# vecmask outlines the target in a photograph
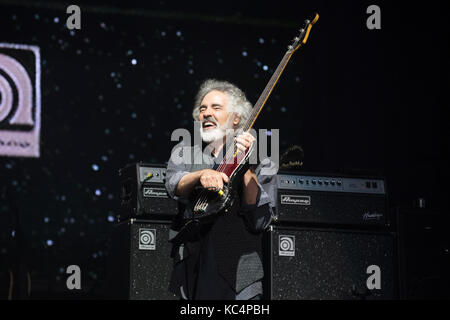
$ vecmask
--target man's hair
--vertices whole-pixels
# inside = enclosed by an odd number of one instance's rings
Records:
[[[229,105],[232,109],[228,112],[234,112],[240,117],[240,121],[237,127],[242,127],[247,121],[249,119],[252,108],[252,105],[247,99],[244,92],[235,85],[231,83],[226,81],[222,81],[214,79],[207,79],[202,83],[198,92],[195,98],[194,106],[192,115],[195,121],[199,119],[201,103],[206,94],[214,90],[216,90],[227,94],[229,101]]]

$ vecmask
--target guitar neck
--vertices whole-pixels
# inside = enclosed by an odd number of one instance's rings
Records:
[[[248,120],[243,127],[243,131],[248,131],[253,127],[254,123],[259,115],[267,100],[273,90],[286,66],[295,51],[297,51],[301,46],[305,44],[309,36],[310,31],[312,26],[316,23],[320,16],[316,13],[313,21],[305,20],[305,27],[299,30],[300,32],[299,36],[294,38],[293,44],[289,46],[287,51],[272,76],[270,80],[266,86],[252,110],[251,115]]]
[[[266,86],[263,91],[253,108],[251,115],[249,119],[243,128],[245,132],[249,130],[253,127],[253,125],[260,113],[265,104],[278,81],[287,64],[292,56],[294,52],[293,50],[288,50],[285,54]]]

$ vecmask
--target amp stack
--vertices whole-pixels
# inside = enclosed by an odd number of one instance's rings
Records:
[[[171,245],[168,240],[171,221],[176,214],[178,209],[177,202],[169,197],[164,185],[166,172],[165,166],[145,163],[136,163],[119,170],[120,188],[120,201],[116,224],[111,235],[109,247],[108,264],[107,298],[111,299],[132,300],[169,300],[178,298],[168,291],[170,276],[170,272],[172,268]]]
[[[395,299],[397,295],[397,285],[395,233],[391,227],[387,201],[386,183],[382,177],[370,177],[316,174],[280,171],[277,177],[277,199],[276,216],[265,237],[266,257],[266,298],[278,300],[319,299]]]

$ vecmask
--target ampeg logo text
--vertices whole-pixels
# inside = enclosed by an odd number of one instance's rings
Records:
[[[156,188],[144,187],[143,192],[143,196],[146,197],[153,197],[168,198],[167,191],[163,188]]]
[[[311,200],[310,196],[289,195],[281,195],[281,204],[285,204],[302,205],[311,205]]]
[[[154,229],[141,229],[143,228],[139,229],[139,250],[155,250],[156,246],[156,230]]]
[[[295,256],[295,236],[291,235],[280,235],[279,238],[279,256]]]
[[[40,121],[41,103],[40,80],[40,54],[39,47],[35,46],[0,43],[0,156],[40,157]]]

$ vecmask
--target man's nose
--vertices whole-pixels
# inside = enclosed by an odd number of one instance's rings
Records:
[[[203,114],[204,118],[209,117],[211,117],[213,114],[213,108],[209,107],[208,107],[204,110]]]

